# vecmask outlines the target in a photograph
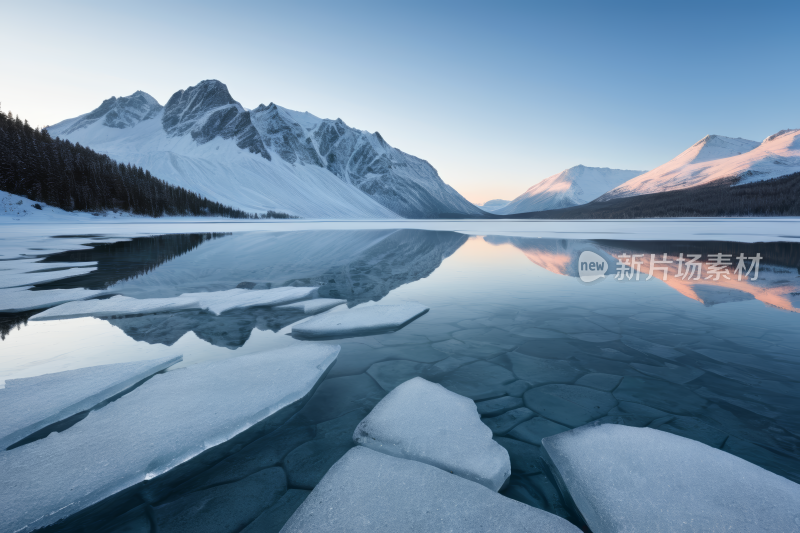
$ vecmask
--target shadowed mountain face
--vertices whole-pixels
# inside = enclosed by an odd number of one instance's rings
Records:
[[[636,270],[642,280],[650,276],[652,266],[653,276],[681,294],[708,306],[724,303],[756,299],[768,305],[794,312],[800,312],[800,245],[796,243],[756,243],[677,241],[624,241],[537,239],[517,237],[485,237],[486,242],[497,245],[509,244],[521,250],[531,262],[551,272],[565,276],[578,277],[579,255],[585,251],[594,252],[606,260],[609,266],[606,276],[613,279],[622,260],[631,263],[633,255],[637,256]],[[761,254],[757,280],[752,280],[753,273],[740,279],[734,271],[740,254],[748,258]],[[727,269],[727,275],[718,277],[708,272],[713,262],[710,255],[726,254],[731,264]],[[687,269],[678,265],[682,254],[684,259],[692,255],[700,255],[700,275],[683,275]],[[657,263],[666,260],[672,263]],[[748,259],[746,266],[751,267]]]
[[[261,289],[283,286],[319,286],[319,297],[345,299],[350,306],[369,301],[378,301],[399,286],[427,277],[469,238],[459,233],[412,230],[374,231],[295,232],[270,234],[258,233],[236,234],[208,242],[194,251],[163,265],[146,276],[119,283],[112,288],[125,295],[141,297],[161,297],[208,290],[225,290],[240,286]],[[304,317],[301,312],[261,307],[233,310],[218,316],[202,311],[184,311],[173,313],[109,319],[134,340],[171,345],[191,330],[200,338],[214,345],[237,348],[246,342],[254,329],[276,331]],[[231,264],[231,257],[236,257],[235,264]]]
[[[117,160],[142,166],[159,178],[232,205],[253,205],[254,193],[265,198],[259,202],[308,218],[438,218],[449,215],[482,217],[484,213],[445,183],[429,163],[390,146],[378,132],[370,133],[347,126],[341,119],[331,120],[283,108],[273,103],[246,110],[233,98],[224,84],[215,80],[205,80],[192,87],[176,92],[163,107],[146,93],[138,92],[128,97],[109,99],[92,112],[50,127],[50,132],[107,154]],[[109,136],[109,128],[125,129]],[[251,153],[258,158],[242,157]]]

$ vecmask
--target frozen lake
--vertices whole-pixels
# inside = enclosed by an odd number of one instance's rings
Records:
[[[798,483],[800,480],[800,221],[786,219],[609,222],[440,222],[200,224],[4,225],[0,245],[0,281],[19,258],[43,256],[42,271],[54,262],[58,273],[73,263],[96,263],[96,270],[63,279],[30,282],[36,291],[84,288],[140,299],[169,298],[188,293],[285,287],[318,287],[320,298],[347,300],[347,306],[417,302],[430,310],[394,332],[318,341],[291,337],[289,325],[306,317],[299,308],[245,307],[216,314],[201,308],[126,316],[39,321],[29,319],[43,309],[0,314],[0,381],[104,364],[183,355],[183,362],[168,371],[202,362],[312,342],[342,345],[338,360],[304,408],[280,429],[261,452],[250,450],[247,460],[231,456],[230,474],[211,473],[149,502],[155,520],[169,521],[174,502],[208,486],[235,487],[245,476],[266,468],[282,467],[289,484],[271,523],[278,529],[333,464],[353,446],[352,431],[389,390],[418,375],[476,401],[497,441],[511,454],[512,480],[500,493],[570,519],[574,518],[539,462],[541,438],[598,420],[672,432],[732,453]],[[584,251],[604,266],[606,277],[588,283],[581,280]],[[739,256],[748,272],[737,270]]]

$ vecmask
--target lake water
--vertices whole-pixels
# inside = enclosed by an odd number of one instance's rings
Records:
[[[172,507],[165,505],[206,487],[232,485],[250,473],[276,465],[285,469],[291,493],[270,520],[277,530],[326,472],[352,445],[353,428],[390,389],[419,375],[478,402],[499,443],[510,451],[513,477],[501,494],[574,520],[539,459],[541,437],[596,421],[658,428],[722,449],[800,483],[800,242],[758,242],[574,239],[492,235],[470,236],[458,232],[411,229],[372,229],[368,230],[216,232],[146,237],[48,256],[50,262],[99,261],[97,272],[36,287],[40,289],[87,287],[139,298],[175,296],[188,292],[318,285],[321,297],[346,299],[350,307],[366,303],[421,302],[431,311],[393,333],[325,341],[342,345],[338,361],[305,407],[259,448],[159,499],[145,504],[156,523]],[[25,322],[34,312],[1,316],[0,380],[97,365],[183,354],[182,366],[308,342],[290,337],[284,328],[304,315],[255,307],[216,315],[195,310],[140,316]],[[579,256],[589,250],[607,262],[606,277],[588,284],[579,278]],[[679,256],[701,255],[702,275],[697,279],[678,278]],[[735,268],[737,256],[761,257],[757,270],[739,280]],[[716,280],[708,256],[729,254],[731,266]],[[628,280],[614,280],[618,266],[632,257],[640,262]],[[667,268],[647,279],[651,266]]]

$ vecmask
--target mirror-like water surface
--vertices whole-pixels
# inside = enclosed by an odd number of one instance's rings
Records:
[[[498,440],[511,453],[512,477],[504,495],[574,520],[538,459],[542,437],[596,421],[658,428],[720,448],[800,483],[800,243],[769,243],[577,240],[495,236],[471,237],[452,231],[390,230],[220,233],[148,237],[49,256],[49,262],[99,261],[97,272],[41,285],[36,289],[87,287],[139,298],[169,297],[188,292],[317,285],[321,297],[346,299],[349,305],[417,301],[431,310],[397,332],[325,342],[343,346],[337,363],[306,406],[265,443],[235,455],[167,495],[145,503],[156,518],[171,508],[164,505],[211,486],[231,485],[261,469],[280,465],[285,471],[293,503],[274,517],[277,530],[326,472],[352,445],[353,428],[390,389],[418,375],[476,401]],[[0,380],[96,365],[182,354],[186,365],[296,344],[283,328],[304,317],[300,312],[262,307],[236,310],[219,315],[197,310],[103,319],[87,318],[42,322],[26,321],[34,312],[3,316],[4,339],[0,345]],[[606,277],[588,284],[580,280],[581,253],[591,251],[607,268]],[[682,276],[688,257],[699,255],[700,275]],[[632,264],[624,281],[613,279],[621,264]],[[739,255],[748,269],[759,255],[757,269],[736,273]]]

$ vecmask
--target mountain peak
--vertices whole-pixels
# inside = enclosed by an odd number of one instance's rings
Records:
[[[165,111],[162,123],[169,136],[181,135],[192,129],[198,119],[210,110],[229,105],[234,105],[241,107],[231,96],[226,85],[216,80],[204,80],[194,86],[178,91],[170,98],[165,107]]]
[[[706,162],[741,154],[748,152],[761,144],[757,141],[753,141],[741,138],[734,138],[717,135],[707,135],[685,152],[687,163],[695,163]]]
[[[783,135],[800,131],[800,129],[784,129],[776,133],[765,138],[762,144],[768,142],[772,141]]]
[[[142,91],[137,91],[128,97],[111,97],[103,101],[98,108],[76,119],[61,134],[69,134],[98,122],[107,127],[121,129],[132,127],[142,121],[152,118],[163,108],[153,97]]]

